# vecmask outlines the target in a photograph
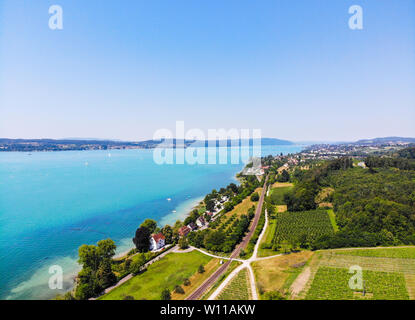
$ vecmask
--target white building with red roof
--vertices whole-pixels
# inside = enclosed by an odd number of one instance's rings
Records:
[[[165,245],[165,238],[163,234],[161,233],[157,233],[159,234],[153,234],[150,238],[150,250],[152,251],[156,251],[164,247]]]

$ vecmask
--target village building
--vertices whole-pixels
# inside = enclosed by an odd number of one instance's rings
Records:
[[[206,221],[201,215],[196,221],[196,223],[198,227],[202,227],[206,225]]]
[[[150,238],[150,250],[153,251],[159,250],[165,246],[165,238],[163,234],[161,233],[157,233],[159,234],[153,234]]]
[[[190,223],[186,226],[192,230],[192,231],[197,230],[198,226],[197,228],[197,225],[193,222]]]
[[[179,235],[182,237],[187,235],[191,230],[188,226],[185,226],[181,227],[178,231]]]

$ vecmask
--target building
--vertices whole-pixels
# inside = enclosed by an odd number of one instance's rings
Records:
[[[202,227],[206,225],[206,221],[203,216],[200,216],[196,221],[196,223],[198,227]]]
[[[193,231],[197,229],[197,225],[193,222],[190,223],[186,226],[192,230],[190,231]]]
[[[182,237],[187,235],[191,230],[188,226],[185,226],[181,227],[178,231],[179,235]]]
[[[161,233],[157,233],[159,234],[153,234],[150,238],[150,250],[153,251],[159,250],[165,246],[165,238],[163,234]]]

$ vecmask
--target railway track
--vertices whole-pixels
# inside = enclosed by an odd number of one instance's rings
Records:
[[[245,249],[249,242],[258,224],[261,215],[262,209],[263,204],[266,192],[266,185],[268,180],[268,176],[267,176],[264,183],[262,192],[259,200],[254,219],[250,227],[248,232],[242,241],[235,249],[232,253],[229,260],[228,260],[217,270],[198,288],[191,294],[185,300],[196,300],[200,299],[205,292],[218,280],[221,275],[225,273],[232,261],[234,259],[238,257],[242,249]]]

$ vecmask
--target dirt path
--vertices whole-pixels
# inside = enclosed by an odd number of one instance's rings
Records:
[[[304,288],[308,281],[310,277],[311,273],[311,269],[310,267],[306,267],[303,271],[297,278],[292,285],[290,289],[291,293],[291,298],[294,299],[299,295]]]

